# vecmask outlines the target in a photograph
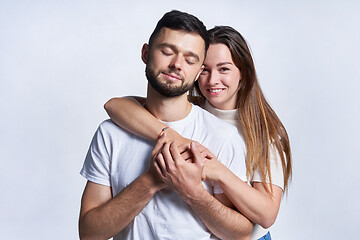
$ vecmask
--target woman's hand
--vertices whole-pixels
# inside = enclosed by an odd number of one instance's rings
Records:
[[[193,140],[183,137],[178,133],[171,128],[167,128],[159,137],[158,142],[162,142],[162,144],[156,144],[155,148],[153,149],[152,156],[153,157],[162,151],[163,146],[166,143],[174,143],[178,148],[178,150],[184,160],[193,163],[194,161],[194,155],[191,149],[191,142],[196,142],[202,158],[205,163],[205,167],[202,173],[202,180],[213,180],[217,179],[218,168],[226,167],[220,163],[213,154],[212,152],[202,145]],[[207,163],[208,161],[212,161],[211,163]]]
[[[203,181],[208,180],[215,180],[219,179],[220,171],[221,169],[226,168],[223,164],[221,164],[213,154],[212,152],[202,145],[198,143],[198,148],[205,164],[205,166],[202,173],[202,179]],[[187,161],[194,162],[194,156],[192,152],[191,150],[190,152],[190,143],[185,143],[187,144],[180,145],[179,148],[182,158],[183,158]]]
[[[165,135],[165,142],[168,143],[172,142],[176,142],[177,146],[183,145],[186,144],[191,145],[189,144],[193,141],[190,139],[182,137],[178,132],[177,132],[171,128],[167,128],[163,133],[163,134],[158,137],[162,137],[160,136]]]
[[[214,155],[212,158],[206,158],[206,159],[202,175],[202,179],[205,180],[212,180],[216,182],[220,180],[218,179],[221,179],[222,174],[224,174],[227,168],[219,161],[217,159]]]

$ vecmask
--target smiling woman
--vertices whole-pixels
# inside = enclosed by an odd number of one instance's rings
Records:
[[[236,66],[232,59],[231,53],[228,47],[224,44],[210,44],[208,52],[204,64],[205,67],[198,80],[200,89],[206,99],[216,108],[224,110],[228,110],[235,109],[237,104],[237,93],[239,89],[239,83],[241,79],[241,75],[240,71]]]

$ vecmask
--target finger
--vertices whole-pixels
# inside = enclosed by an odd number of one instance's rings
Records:
[[[202,157],[202,158],[206,158],[208,155],[207,151],[205,149],[204,151],[200,151],[200,153]]]
[[[193,154],[192,153],[190,150],[191,149],[184,151],[186,152],[181,153],[181,157],[186,161],[187,161],[193,158]]]
[[[200,144],[198,146],[200,151],[203,155],[205,157],[209,158],[213,158],[214,156],[211,151],[210,151],[204,146]]]
[[[163,133],[158,139],[156,144],[152,152],[152,155],[150,156],[154,156],[160,152],[162,148],[165,143],[166,137],[166,133]]]
[[[202,177],[201,177],[204,182],[206,179],[206,171],[205,173],[206,169],[205,171],[206,168],[204,168],[202,172]]]
[[[162,153],[160,152],[157,156],[155,160],[155,161],[159,167],[163,175],[165,174],[166,170],[166,166]]]
[[[209,150],[205,147],[207,155],[206,156],[207,158],[211,158],[210,159],[215,157],[215,155]]]
[[[152,164],[154,164],[154,167],[155,171],[159,176],[162,180],[166,177],[165,176],[160,167],[158,162],[156,161]]]
[[[170,148],[170,152],[172,156],[172,157],[174,160],[175,164],[177,164],[181,162],[184,162],[184,158],[181,155],[178,149],[176,142],[172,142],[174,143],[171,143]]]
[[[200,152],[202,152],[206,151],[206,149],[203,145],[199,144],[198,143],[197,148],[198,148]]]
[[[166,169],[168,172],[172,172],[174,168],[174,161],[172,156],[170,152],[170,142],[169,142],[165,144],[161,152],[164,160],[165,166],[166,164]]]
[[[204,159],[201,154],[199,150],[199,144],[195,142],[192,142],[191,145],[191,150],[194,156],[194,162],[195,164],[203,166],[204,164]]]
[[[178,146],[178,150],[181,154],[185,152],[186,151],[190,150],[190,146],[191,142],[190,143],[186,143]]]

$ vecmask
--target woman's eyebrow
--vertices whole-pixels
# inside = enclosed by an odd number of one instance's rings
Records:
[[[229,62],[221,62],[215,65],[217,66],[217,67],[229,64],[233,65],[233,63]],[[206,67],[208,66],[206,64],[202,64]]]
[[[234,65],[230,62],[222,62],[220,63],[219,63],[215,66],[221,66],[229,64]]]

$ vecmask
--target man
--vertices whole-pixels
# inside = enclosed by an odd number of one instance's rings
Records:
[[[83,194],[79,222],[79,230],[81,239],[106,239],[114,236],[114,239],[216,239],[216,236],[225,239],[246,239],[251,235],[252,224],[239,213],[223,204],[230,206],[230,202],[217,186],[209,182],[201,182],[201,174],[203,166],[203,158],[197,145],[192,143],[191,150],[194,155],[194,162],[182,160],[175,144],[158,141],[155,149],[163,148],[163,154],[173,154],[174,162],[173,166],[184,173],[182,180],[177,174],[171,175],[173,181],[169,181],[165,184],[156,172],[154,163],[149,166],[151,151],[154,146],[151,142],[140,138],[118,127],[108,119],[100,125],[93,139],[81,173],[88,181]],[[237,174],[242,170],[239,164],[243,153],[237,150],[241,140],[235,128],[222,122],[205,111],[187,102],[187,92],[202,70],[202,65],[208,45],[208,39],[205,26],[194,16],[178,11],[172,11],[162,16],[149,40],[149,44],[144,44],[142,51],[142,59],[146,65],[146,76],[149,82],[147,97],[145,103],[148,110],[155,116],[165,122],[185,137],[196,140],[208,148],[227,166]],[[216,126],[221,126],[224,132],[217,131]]]

